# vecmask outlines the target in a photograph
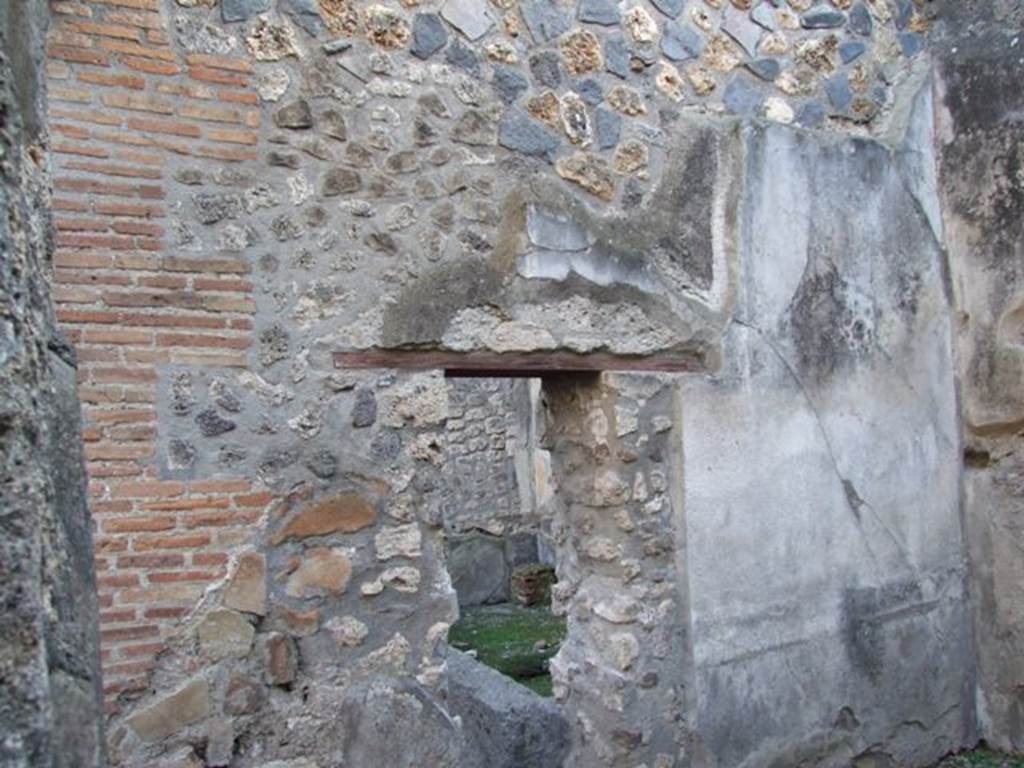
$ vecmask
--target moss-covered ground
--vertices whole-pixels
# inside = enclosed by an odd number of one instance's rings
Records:
[[[1014,756],[993,752],[983,748],[970,751],[947,757],[934,768],[1024,768],[1024,756]]]
[[[556,616],[547,608],[499,604],[501,605],[461,608],[461,618],[449,630],[449,643],[458,649],[475,651],[478,660],[544,696],[552,696],[548,662],[555,654],[566,635],[566,623],[564,617]]]

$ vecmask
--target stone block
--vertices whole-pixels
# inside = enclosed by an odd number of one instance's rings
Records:
[[[170,695],[166,696],[128,718],[128,724],[139,738],[148,743],[159,741],[170,736],[184,728],[205,718],[210,713],[210,686],[204,678],[196,678]]]

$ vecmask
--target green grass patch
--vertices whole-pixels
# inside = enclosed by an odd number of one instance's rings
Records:
[[[993,752],[987,749],[980,748],[975,750],[946,758],[935,768],[1024,768],[1024,756],[1014,756]]]
[[[530,688],[541,695],[551,696],[551,681],[548,672],[548,662],[557,652],[566,635],[566,623],[564,617],[553,615],[549,609],[540,607],[524,607],[508,604],[480,606],[461,609],[461,617],[449,630],[449,644],[461,650],[474,650],[479,661]]]

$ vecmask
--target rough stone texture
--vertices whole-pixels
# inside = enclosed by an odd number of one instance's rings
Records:
[[[471,528],[509,527],[495,489],[451,480],[458,458],[475,457],[499,478],[537,511],[538,547],[559,571],[556,605],[568,615],[571,638],[554,663],[558,701],[569,717],[571,767],[912,765],[973,739],[975,694],[958,508],[961,472],[948,296],[945,292],[931,149],[936,142],[922,79],[935,4],[832,2],[843,26],[805,29],[800,20],[817,2],[586,4],[608,24],[585,21],[579,2],[497,0],[478,18],[471,3],[280,2],[243,22],[222,23],[222,3],[53,2],[62,22],[51,38],[51,107],[60,127],[58,284],[61,316],[81,351],[80,381],[97,518],[113,760],[120,766],[198,765],[201,759],[240,765],[449,765],[463,755],[461,722],[449,713],[444,635],[457,610],[443,558],[457,490],[478,501]],[[348,368],[348,360],[382,351],[525,357],[599,355],[628,364],[683,360],[691,376],[553,376],[531,394],[531,414],[546,400],[547,422],[514,434],[548,446],[508,454],[510,426],[463,414],[440,372]],[[991,733],[1013,721],[1014,673],[1001,689],[999,658],[1013,655],[1010,543],[980,605],[1007,611],[980,667]],[[198,679],[209,685],[209,712],[150,742],[130,722]],[[225,609],[240,612],[256,633],[245,656],[201,653],[197,627]],[[999,388],[1015,392],[1012,311],[991,343],[968,352],[979,375],[1006,364]],[[239,604],[242,557],[265,557],[266,614]],[[958,158],[978,178],[1016,162],[1010,146]],[[1004,171],[984,207],[967,198],[964,216],[1015,202]],[[988,312],[983,280],[968,277],[972,318]],[[359,515],[318,506],[338,496],[363,499]],[[1011,280],[1001,279],[994,311],[1016,307]],[[1012,255],[994,224],[977,242]],[[977,476],[1014,488],[1009,456],[1002,470]],[[255,577],[241,602],[260,607]],[[1010,524],[1011,495],[992,507]],[[443,16],[416,32],[421,13]]]
[[[928,166],[932,107],[927,86],[918,93],[910,126],[894,148],[863,141],[846,147],[772,127],[750,132],[751,174],[739,305],[727,339],[721,373],[712,380],[687,382],[682,392],[688,592],[693,605],[694,712],[702,749],[716,764],[927,765],[974,738],[973,659],[960,514],[960,449],[949,308],[942,248],[927,212],[937,209],[934,181],[917,171]],[[878,206],[853,218],[838,214],[869,189]],[[812,688],[817,702],[812,710],[797,705]],[[908,677],[908,667],[928,671]],[[898,369],[882,363],[899,358]]]
[[[451,649],[448,657],[451,712],[462,719],[465,731],[466,747],[459,764],[463,768],[518,768],[525,765],[534,768],[561,768],[567,755],[569,744],[569,725],[560,709],[553,701],[544,699],[463,653]]]
[[[935,34],[943,124],[939,185],[942,192],[941,228],[949,253],[953,301],[961,319],[957,335],[964,435],[965,526],[968,535],[978,660],[978,711],[981,734],[992,746],[1017,751],[1024,749],[1024,619],[1019,587],[1024,574],[1019,521],[1021,502],[1020,432],[1024,414],[1021,385],[1024,363],[1021,348],[1021,290],[1024,285],[1024,121],[1024,91],[1020,87],[1018,30],[1024,21],[1021,8],[1011,3],[968,3],[942,3],[944,19]],[[939,214],[930,208],[929,215],[939,221]]]
[[[75,385],[77,359],[57,327],[47,281],[51,275],[54,238],[50,215],[50,161],[43,51],[49,16],[46,3],[5,3],[0,9],[0,607],[0,765],[9,768],[44,766],[100,766],[105,764],[92,533],[81,446],[81,423]]]

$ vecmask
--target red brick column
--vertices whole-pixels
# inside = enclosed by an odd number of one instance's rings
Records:
[[[113,707],[116,695],[143,687],[167,636],[213,582],[227,574],[232,549],[248,541],[271,496],[244,478],[219,478],[188,483],[160,480],[153,461],[156,432],[155,387],[159,364],[245,366],[254,309],[246,261],[231,256],[178,256],[166,239],[168,159],[192,157],[207,167],[212,163],[234,164],[254,158],[260,117],[247,60],[205,55],[183,55],[169,44],[168,21],[158,0],[53,1],[54,22],[49,43],[55,223],[56,227],[55,292],[59,318],[77,348],[96,543],[106,693]]]

